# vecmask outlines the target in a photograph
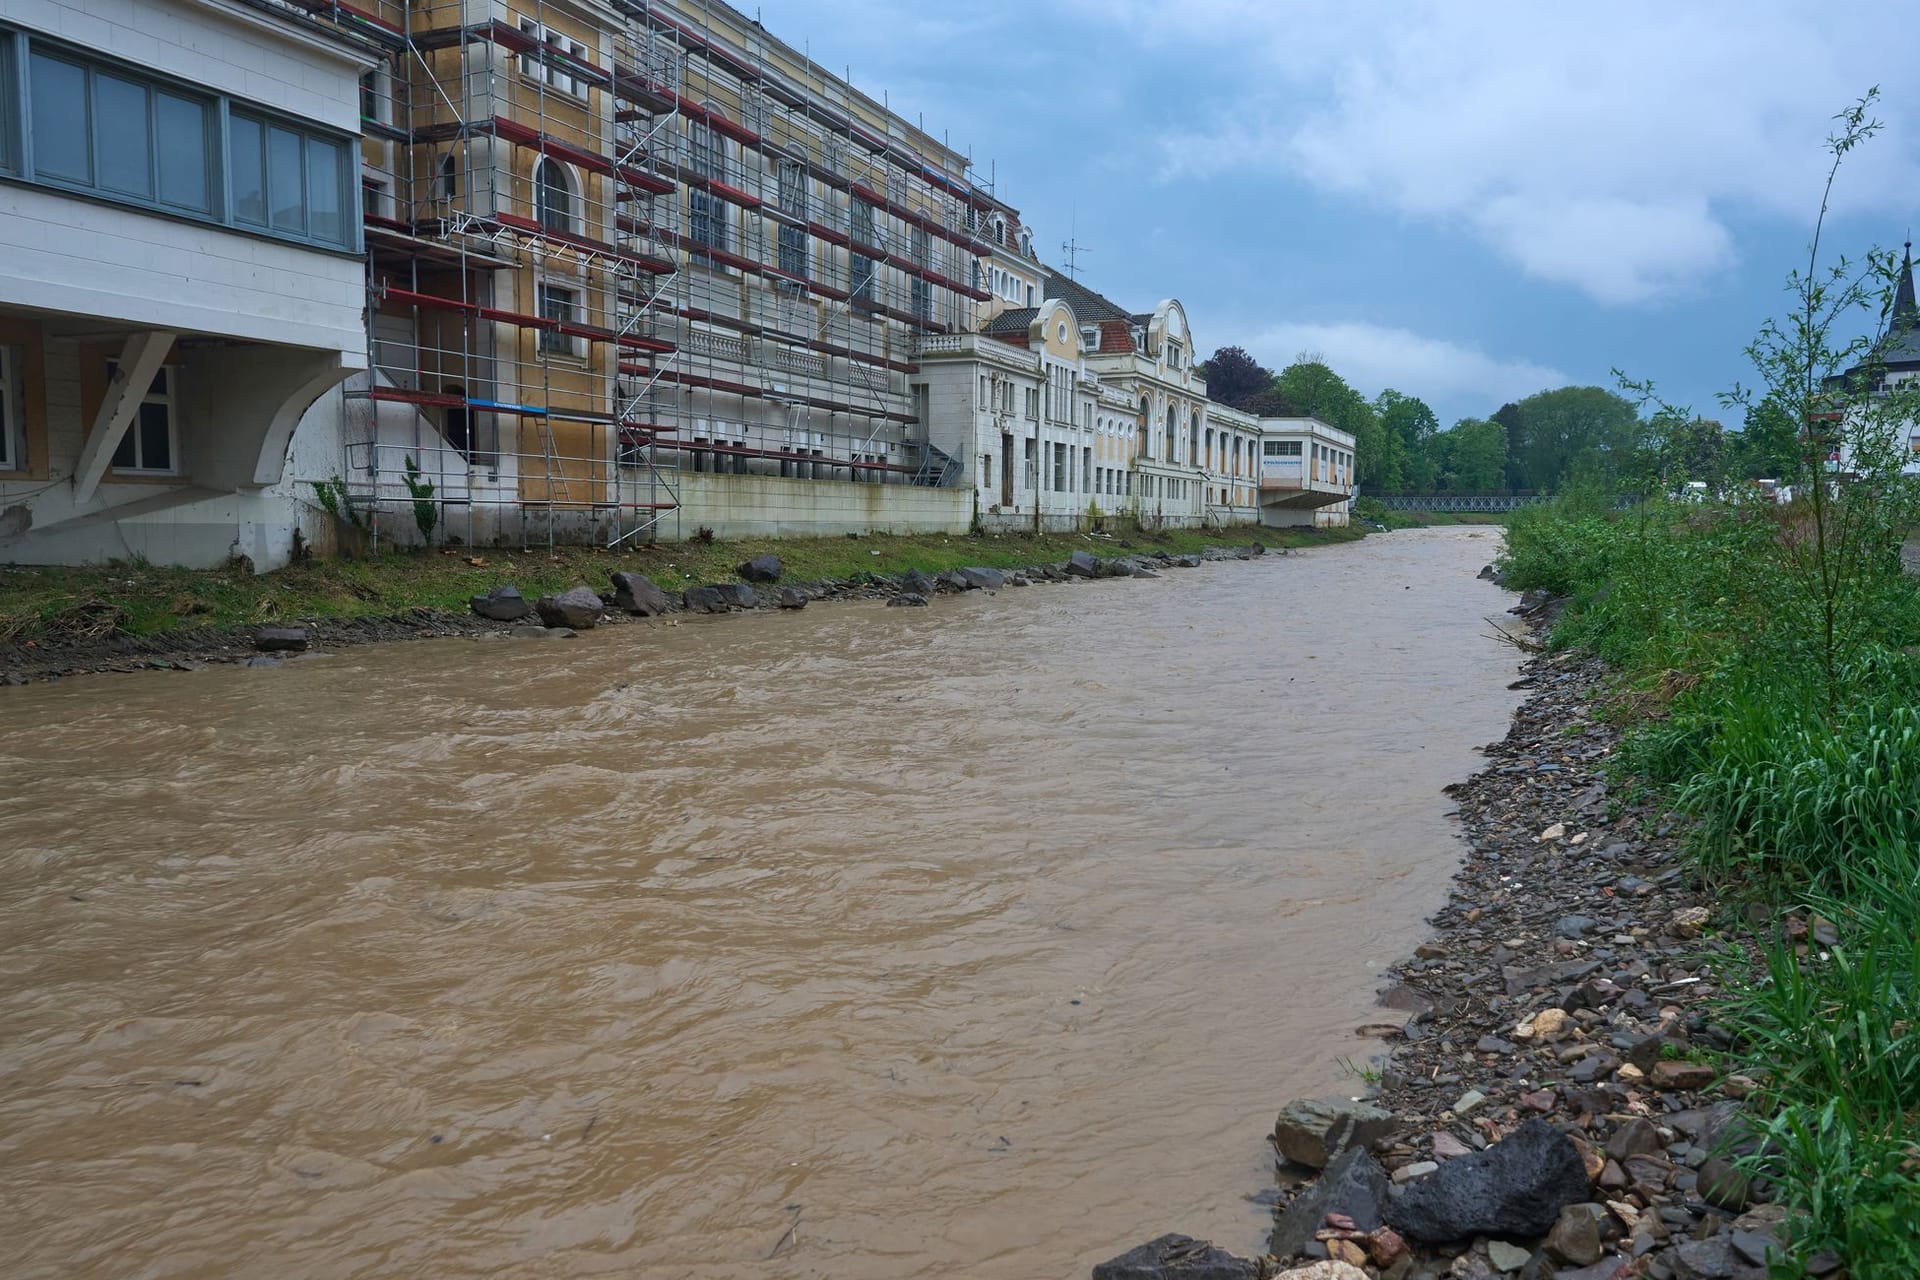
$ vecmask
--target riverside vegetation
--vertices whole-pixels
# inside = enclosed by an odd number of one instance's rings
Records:
[[[1860,317],[1889,316],[1891,331],[1914,322],[1892,303],[1903,270],[1888,253],[1822,267],[1817,227],[1806,270],[1790,278],[1795,312],[1766,326],[1749,349],[1763,386],[1731,396],[1806,423],[1794,502],[1646,503],[1631,513],[1610,513],[1576,495],[1513,517],[1504,562],[1508,584],[1570,598],[1552,643],[1592,651],[1614,670],[1617,715],[1628,728],[1616,761],[1617,784],[1643,786],[1693,822],[1688,848],[1697,874],[1720,894],[1717,926],[1734,946],[1715,1013],[1733,1040],[1717,1064],[1755,1079],[1767,1140],[1746,1161],[1799,1216],[1789,1232],[1796,1264],[1824,1249],[1840,1254],[1857,1280],[1920,1276],[1920,585],[1901,571],[1901,542],[1920,515],[1903,445],[1920,409],[1913,383],[1887,383],[1875,337],[1839,339]],[[1834,166],[1875,132],[1870,96],[1844,114],[1832,143]],[[1779,926],[1794,916],[1820,922],[1812,934]]]
[[[1765,325],[1749,350],[1760,384],[1725,396],[1753,422],[1785,423],[1787,503],[1736,487],[1700,501],[1668,498],[1699,478],[1688,442],[1697,418],[1622,379],[1657,411],[1616,480],[1632,480],[1641,500],[1621,509],[1622,484],[1580,483],[1510,517],[1496,576],[1522,596],[1541,648],[1519,685],[1534,690],[1484,772],[1452,790],[1471,849],[1431,941],[1398,969],[1382,1001],[1414,1021],[1361,1029],[1402,1041],[1368,1081],[1380,1101],[1310,1100],[1283,1109],[1273,1139],[1284,1160],[1325,1170],[1283,1210],[1266,1259],[1246,1260],[1170,1235],[1094,1269],[1096,1278],[1270,1276],[1300,1256],[1322,1259],[1284,1274],[1303,1280],[1427,1280],[1507,1274],[1551,1280],[1912,1280],[1920,1267],[1920,585],[1902,571],[1902,546],[1920,520],[1906,439],[1920,421],[1920,383],[1889,378],[1883,355],[1920,335],[1908,265],[1887,253],[1824,265],[1819,238],[1840,162],[1875,133],[1871,94],[1841,114],[1806,267],[1789,278],[1794,311]]]

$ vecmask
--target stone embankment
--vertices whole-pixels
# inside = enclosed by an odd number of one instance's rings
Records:
[[[670,591],[637,573],[615,572],[604,589],[585,584],[530,600],[509,582],[471,600],[466,615],[422,607],[392,617],[311,620],[298,624],[234,630],[208,628],[143,637],[111,634],[88,640],[0,651],[0,683],[18,685],[93,671],[195,670],[217,663],[268,666],[321,655],[327,649],[394,640],[503,633],[526,639],[569,638],[588,628],[671,614],[714,614],[764,609],[799,610],[816,601],[880,600],[892,606],[925,606],[938,595],[1110,578],[1156,578],[1161,570],[1289,553],[1254,542],[1238,547],[1210,547],[1197,554],[1175,555],[1163,552],[1107,558],[1076,550],[1066,562],[1031,565],[1022,569],[964,568],[930,575],[914,569],[896,577],[865,573],[844,579],[782,584],[784,570],[777,555],[761,555],[738,566],[739,581],[697,585]]]
[[[1520,1277],[1525,1280],[1766,1280],[1788,1215],[1731,1163],[1756,1143],[1741,1106],[1754,1083],[1713,1065],[1729,1038],[1705,1012],[1722,946],[1702,934],[1711,910],[1681,861],[1675,822],[1657,810],[1610,792],[1605,770],[1619,734],[1602,716],[1602,669],[1575,655],[1532,657],[1515,687],[1530,691],[1503,741],[1486,747],[1487,768],[1451,789],[1469,849],[1447,905],[1431,919],[1437,933],[1395,971],[1381,998],[1394,1019],[1360,1028],[1391,1039],[1370,1098],[1303,1099],[1285,1107],[1270,1138],[1283,1176],[1299,1188],[1278,1210],[1266,1257],[1242,1259],[1183,1236],[1165,1236],[1093,1269],[1096,1280],[1332,1280]],[[1819,945],[1827,922],[1789,919],[1782,927]],[[1810,1275],[1840,1276],[1840,1258],[1815,1258]],[[1555,602],[1526,599],[1516,613],[1552,615]]]

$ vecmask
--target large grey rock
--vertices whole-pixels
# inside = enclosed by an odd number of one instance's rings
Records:
[[[1100,563],[1096,557],[1085,551],[1074,551],[1065,565],[1065,573],[1072,576],[1090,578],[1098,576]]]
[[[577,586],[560,593],[541,597],[535,608],[547,627],[569,627],[578,630],[590,629],[596,625],[604,608],[603,602],[589,587]]]
[[[996,590],[1004,586],[1006,581],[1005,576],[1000,570],[982,567],[963,567],[958,572],[972,588],[987,590]]]
[[[888,607],[927,607],[929,602],[926,596],[916,592],[901,592],[887,602]]]
[[[808,603],[810,598],[807,592],[793,587],[785,587],[780,590],[777,599],[777,606],[784,610],[797,610],[804,609]]]
[[[1512,1237],[1542,1235],[1553,1227],[1564,1207],[1587,1200],[1590,1187],[1582,1157],[1567,1136],[1545,1121],[1535,1117],[1486,1150],[1446,1162],[1434,1174],[1405,1188],[1390,1200],[1385,1211],[1386,1222],[1412,1241],[1441,1244],[1480,1235]]]
[[[753,587],[745,583],[715,583],[715,589],[731,607],[742,609],[753,609],[759,604],[759,598]]]
[[[772,583],[778,581],[783,571],[783,564],[777,556],[765,553],[739,565],[737,571],[742,578],[754,583]]]
[[[1197,555],[1183,555],[1171,558],[1170,563],[1175,567],[1189,568],[1198,567],[1202,564],[1202,558]]]
[[[952,570],[946,570],[935,577],[936,588],[941,592],[952,593],[962,593],[973,588],[972,584],[962,573]]]
[[[611,576],[614,587],[614,604],[627,613],[639,616],[658,616],[667,612],[671,606],[671,599],[663,590],[644,575],[627,572],[616,572]]]
[[[926,596],[935,594],[936,586],[934,580],[919,569],[909,569],[899,578],[899,587],[902,592]]]
[[[308,646],[308,633],[304,627],[265,627],[254,632],[255,649],[268,652],[303,652]]]
[[[534,608],[513,585],[500,585],[485,595],[471,597],[469,602],[471,611],[478,616],[497,621],[508,622],[516,621],[531,614]]]
[[[1366,1147],[1394,1132],[1397,1126],[1392,1113],[1370,1103],[1343,1098],[1297,1099],[1280,1110],[1271,1139],[1277,1151],[1289,1161],[1321,1168],[1348,1146]]]
[[[1283,1260],[1301,1254],[1323,1224],[1328,1213],[1341,1213],[1353,1219],[1357,1229],[1371,1232],[1383,1225],[1383,1209],[1389,1195],[1389,1179],[1371,1152],[1353,1146],[1335,1158],[1312,1185],[1302,1190],[1280,1215],[1269,1239],[1269,1252]]]
[[[1168,1234],[1095,1266],[1092,1271],[1093,1280],[1259,1280],[1260,1269],[1255,1262],[1235,1256],[1209,1243],[1178,1234]]]
[[[707,614],[727,612],[730,604],[729,596],[718,587],[707,585],[686,588],[682,594],[683,606],[691,612]]]
[[[1146,568],[1138,559],[1123,556],[1098,560],[1095,576],[1105,578],[1130,577]]]

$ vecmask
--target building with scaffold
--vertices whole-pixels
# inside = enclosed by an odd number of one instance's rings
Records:
[[[397,543],[621,545],[687,536],[1078,527],[1119,519],[1173,526],[1254,522],[1256,422],[1208,400],[1179,302],[1135,316],[1043,265],[1018,212],[980,180],[969,158],[725,4],[672,0],[20,0],[0,23],[0,193],[8,244],[49,250],[0,265],[0,559],[66,562],[134,555],[194,565],[240,556],[264,570],[299,551]],[[136,155],[100,122],[138,118]]]

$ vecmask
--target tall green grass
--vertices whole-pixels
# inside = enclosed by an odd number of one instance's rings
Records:
[[[1597,652],[1615,667],[1628,726],[1617,767],[1695,820],[1691,848],[1699,873],[1767,910],[1726,979],[1716,1016],[1736,1034],[1733,1066],[1763,1083],[1758,1099],[1766,1141],[1746,1162],[1800,1212],[1793,1229],[1794,1265],[1822,1248],[1841,1252],[1856,1280],[1920,1276],[1920,847],[1920,587],[1900,574],[1893,548],[1863,545],[1821,583],[1794,573],[1795,538],[1804,538],[1806,512],[1756,506],[1649,504],[1630,512],[1607,512],[1577,500],[1528,510],[1510,522],[1503,563],[1510,587],[1547,589],[1572,600],[1552,642]],[[1792,911],[1830,921],[1838,942],[1783,932],[1781,921]]]

